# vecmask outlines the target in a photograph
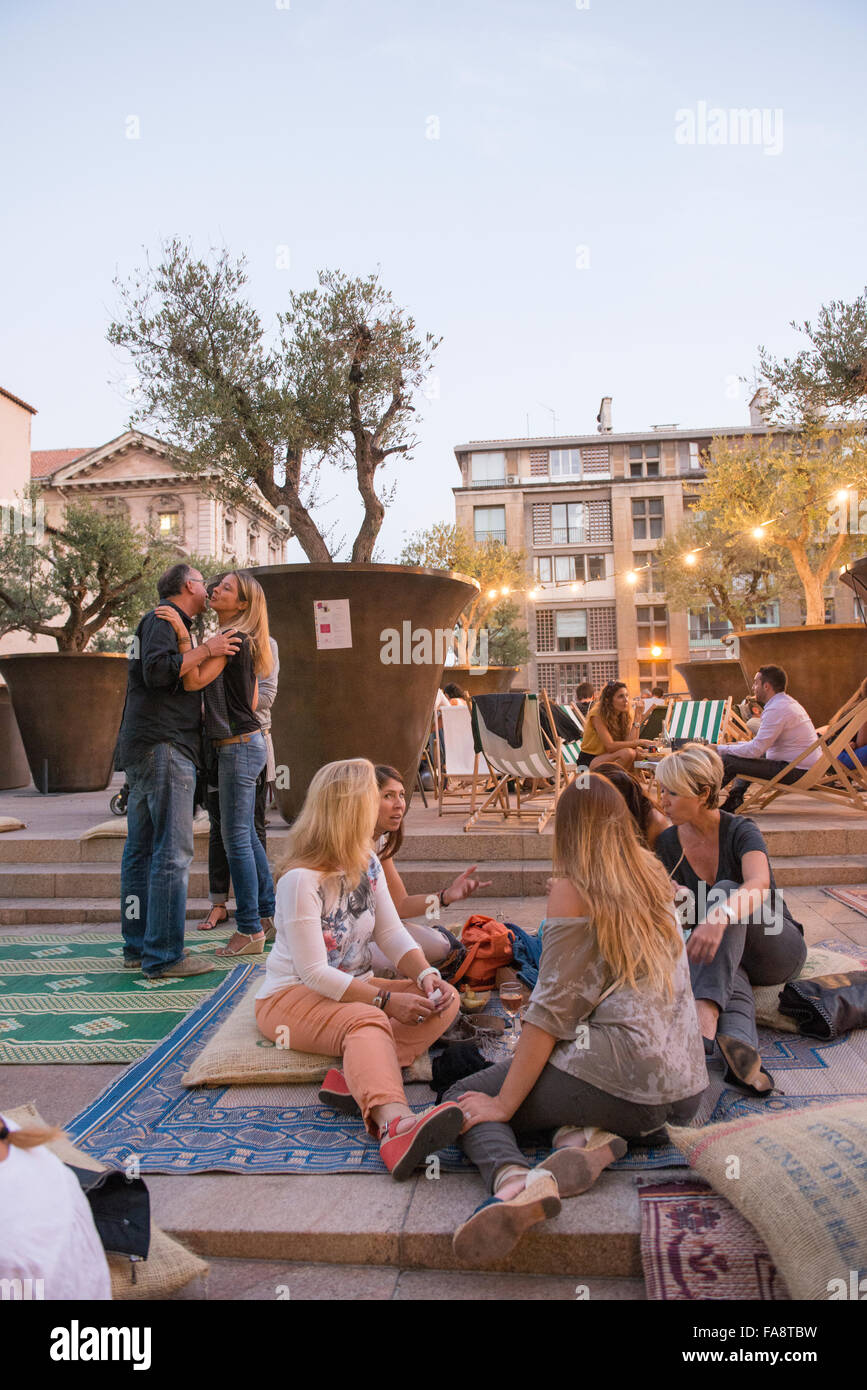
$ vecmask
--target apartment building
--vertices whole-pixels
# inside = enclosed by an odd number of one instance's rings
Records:
[[[496,539],[525,552],[529,561],[526,591],[513,597],[522,607],[532,655],[527,674],[528,688],[571,699],[576,685],[587,679],[597,687],[614,678],[625,680],[632,694],[648,693],[656,684],[671,692],[687,688],[675,666],[690,660],[728,655],[721,639],[730,628],[709,605],[686,612],[670,609],[653,555],[664,537],[676,531],[703,475],[703,456],[714,436],[744,438],[767,433],[761,391],[750,402],[750,425],[688,429],[663,424],[642,432],[616,433],[612,426],[612,398],[602,399],[596,434],[473,441],[454,448],[462,480],[454,490],[457,524],[479,540]],[[803,623],[798,602],[768,604],[758,627]],[[853,595],[837,584],[828,598],[829,621],[855,621]]]

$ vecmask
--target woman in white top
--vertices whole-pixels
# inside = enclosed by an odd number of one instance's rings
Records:
[[[0,1279],[19,1281],[12,1297],[50,1301],[67,1300],[111,1300],[110,1275],[105,1253],[93,1221],[90,1207],[75,1175],[45,1144],[61,1135],[59,1130],[35,1126],[23,1128],[0,1115]]]
[[[410,1176],[418,1162],[456,1137],[464,1118],[457,1104],[440,1105],[419,1116],[414,1115],[403,1089],[401,1069],[419,1056],[451,1025],[460,1007],[457,992],[441,978],[404,927],[391,900],[379,860],[370,848],[380,800],[373,765],[363,758],[327,764],[313,778],[301,811],[289,833],[285,860],[278,868],[275,920],[276,938],[255,1004],[259,1030],[280,1046],[343,1058],[344,1072],[331,1070],[319,1097],[334,1108],[362,1115],[369,1132],[379,1137],[382,1159],[398,1181]],[[404,979],[385,981],[374,976],[370,953],[374,943]]]

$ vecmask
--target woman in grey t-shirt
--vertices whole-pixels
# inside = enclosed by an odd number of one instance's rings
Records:
[[[685,1124],[695,1113],[708,1079],[682,936],[674,913],[672,885],[657,859],[640,844],[624,799],[606,778],[590,773],[585,783],[574,780],[563,793],[557,807],[554,841],[554,879],[548,901],[539,978],[529,1003],[515,1056],[452,1087],[446,1097],[460,1102],[467,1118],[460,1142],[494,1194],[459,1227],[453,1240],[457,1256],[468,1261],[499,1258],[508,1253],[525,1230],[560,1210],[560,1198],[586,1191],[606,1165],[625,1152],[625,1140],[653,1133],[669,1120]],[[519,1136],[554,1131],[552,1155],[533,1170],[518,1145]]]

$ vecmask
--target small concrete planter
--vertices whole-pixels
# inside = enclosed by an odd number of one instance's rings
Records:
[[[0,658],[0,673],[8,684],[13,708],[32,777],[38,791],[45,793],[103,790],[111,780],[113,755],[122,715],[126,690],[128,663],[124,653],[50,653],[18,654]]]
[[[750,692],[741,664],[732,658],[719,660],[693,661],[675,665],[685,681],[690,697],[694,700],[732,698],[735,704],[743,700]]]
[[[30,781],[30,773],[24,748],[12,706],[8,688],[0,686],[0,790],[16,788],[28,785]]]
[[[738,633],[740,663],[750,686],[757,667],[770,664],[777,665],[786,670],[788,678],[787,692],[809,712],[815,725],[824,725],[852,694],[867,674],[867,630],[861,623],[786,627]]]
[[[270,629],[280,651],[280,681],[272,713],[272,731],[277,769],[277,795],[282,816],[289,822],[298,814],[313,774],[326,762],[358,757],[398,767],[405,779],[408,795],[414,787],[421,752],[428,737],[435,698],[444,668],[448,637],[460,612],[479,590],[476,581],[450,572],[388,565],[335,563],[270,566],[253,570],[267,597]]]

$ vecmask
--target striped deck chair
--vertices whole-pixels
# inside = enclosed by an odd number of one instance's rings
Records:
[[[445,798],[470,798],[470,813],[475,810],[477,794],[490,780],[490,770],[483,755],[475,751],[471,713],[465,703],[454,706],[443,706],[436,713],[436,722],[439,736],[435,739],[437,770],[438,814],[444,815],[443,803]],[[466,806],[455,809],[463,810]]]
[[[549,751],[551,740],[545,740],[539,717],[539,697],[533,693],[524,696],[525,704],[523,715],[521,745],[514,749],[505,739],[489,731],[475,701],[472,709],[473,727],[476,740],[494,776],[495,785],[481,806],[472,813],[464,826],[464,832],[471,830],[485,812],[498,806],[504,818],[508,819],[512,812],[508,790],[508,781],[515,781],[516,813],[519,819],[525,813],[521,805],[544,795],[553,795],[553,802],[540,815],[536,806],[528,812],[537,818],[537,830],[542,833],[554,809],[562,786],[562,763],[555,750]],[[531,781],[530,791],[522,790],[522,782]]]
[[[731,696],[723,700],[689,700],[674,703],[669,710],[665,725],[665,732],[670,740],[703,740],[712,744],[723,743],[728,740],[731,717]]]
[[[817,739],[805,752],[819,751],[820,757],[809,769],[800,769],[794,761],[772,778],[765,780],[746,774],[740,774],[750,785],[739,810],[739,814],[751,814],[785,793],[814,796],[839,806],[844,804],[862,813],[867,813],[867,769],[854,759],[854,768],[847,768],[839,761],[841,752],[851,751],[850,745],[859,729],[867,719],[867,700],[861,702],[823,735],[817,735]],[[783,780],[795,774],[796,780]]]
[[[563,765],[562,772],[566,780],[575,775],[578,767],[578,758],[584,731],[584,726],[579,713],[573,709],[571,705],[561,703],[557,706],[561,714],[575,727],[575,737],[567,740],[564,736],[558,737],[555,743],[549,739],[550,751],[561,759]],[[557,731],[549,695],[543,691],[541,695],[542,704],[546,711],[550,728]]]

